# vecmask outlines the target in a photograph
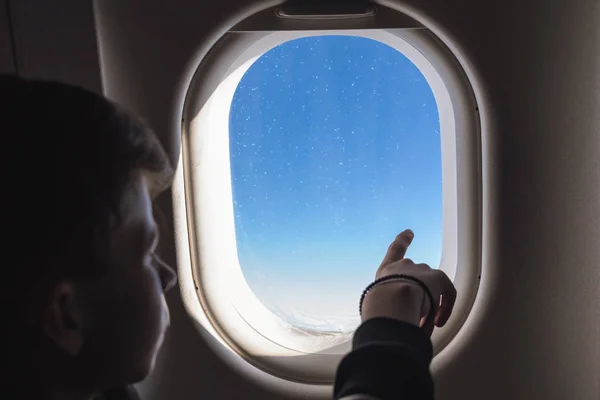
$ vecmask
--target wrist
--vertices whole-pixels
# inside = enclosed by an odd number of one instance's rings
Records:
[[[419,286],[410,282],[400,281],[392,281],[382,283],[373,288],[365,297],[363,304],[362,321],[373,318],[380,317],[392,318],[418,326],[422,317],[421,312],[423,302],[425,294]]]

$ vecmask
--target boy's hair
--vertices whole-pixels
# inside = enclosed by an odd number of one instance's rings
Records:
[[[156,195],[168,186],[173,174],[167,155],[153,133],[144,123],[122,111],[115,105],[101,96],[84,89],[62,83],[42,81],[28,81],[12,76],[0,75],[0,133],[4,151],[0,162],[5,201],[2,211],[4,258],[2,291],[6,294],[37,280],[82,279],[102,274],[111,233],[118,224],[121,204],[137,172],[144,170],[150,172],[153,178],[152,195]],[[68,259],[79,260],[69,264]]]

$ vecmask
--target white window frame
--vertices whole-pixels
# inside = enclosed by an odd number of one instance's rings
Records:
[[[458,333],[472,307],[479,283],[481,258],[480,232],[481,218],[480,149],[478,112],[472,91],[459,64],[453,56],[428,29],[416,29],[259,32],[227,33],[208,53],[196,71],[185,100],[182,127],[182,154],[173,188],[180,286],[187,310],[207,334],[227,353],[236,355],[246,361],[240,368],[255,367],[282,380],[317,385],[330,385],[333,381],[336,367],[343,356],[351,348],[350,335],[319,338],[297,331],[266,308],[252,292],[245,280],[237,258],[229,157],[229,111],[235,90],[247,69],[263,54],[279,44],[302,37],[340,34],[366,37],[382,42],[398,50],[417,66],[431,87],[438,106],[442,152],[443,234],[441,269],[453,280],[459,294],[453,315],[445,327],[437,330],[432,337],[435,353],[439,354]]]

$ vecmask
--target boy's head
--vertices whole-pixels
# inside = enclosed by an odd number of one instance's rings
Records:
[[[157,230],[152,211],[152,199],[170,184],[173,171],[161,146],[151,131],[140,121],[126,114],[104,98],[83,89],[60,83],[24,80],[0,75],[0,132],[4,150],[1,163],[4,190],[3,221],[4,266],[0,302],[5,320],[4,360],[2,364],[4,379],[29,380],[21,383],[78,391],[100,390],[141,380],[149,373],[169,320],[168,312],[163,295],[175,282],[174,272],[155,256]]]

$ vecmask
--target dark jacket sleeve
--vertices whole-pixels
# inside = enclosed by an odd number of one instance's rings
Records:
[[[334,400],[361,400],[365,399],[382,400],[433,400],[434,396],[433,382],[429,369],[433,354],[430,338],[418,326],[388,318],[374,318],[363,323],[355,333],[353,341],[353,350],[343,358],[337,370],[334,391]]]

